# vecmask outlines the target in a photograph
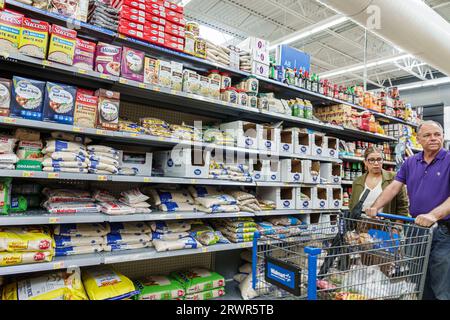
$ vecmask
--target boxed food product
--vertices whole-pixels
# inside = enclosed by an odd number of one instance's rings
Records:
[[[73,66],[86,70],[93,70],[94,66],[94,62],[96,47],[96,43],[88,41],[77,38],[76,41],[76,45]]]
[[[164,41],[164,46],[173,50],[174,50],[178,51],[183,52],[185,49],[183,44],[179,44],[179,43],[168,41]]]
[[[162,38],[158,36],[153,35],[149,33],[145,33],[144,31],[144,40],[149,42],[152,43],[159,45],[164,45],[164,38]]]
[[[194,71],[188,70],[184,70],[183,75],[183,91],[188,93],[197,94],[200,92],[200,76]]]
[[[167,21],[184,26],[186,25],[186,22],[183,14],[171,10],[167,10],[164,17]]]
[[[127,79],[136,81],[143,82],[144,78],[144,60],[145,56],[144,52],[126,47],[123,47],[123,51],[121,65],[121,76]]]
[[[140,31],[130,28],[122,26],[119,26],[118,28],[118,32],[121,34],[142,40],[144,40],[144,33],[141,31]]]
[[[159,63],[159,83],[161,86],[170,88],[172,83],[172,67],[171,63],[166,61],[160,60]]]
[[[97,45],[95,64],[95,70],[98,72],[115,76],[120,76],[121,64],[121,60],[122,48],[116,46],[101,42],[100,41]]]
[[[120,102],[120,93],[118,92],[109,91],[104,89],[100,89],[96,91],[96,96],[99,97],[98,104],[97,126],[103,129],[117,131],[118,129],[118,125]]]
[[[185,34],[185,27],[182,26],[171,22],[167,21],[165,27],[164,26],[164,31],[169,34],[184,38]]]
[[[97,119],[98,97],[86,94],[82,92],[78,91],[77,93],[74,114],[74,126],[89,128],[96,128]]]
[[[183,81],[183,75],[182,71],[177,70],[173,69],[172,72],[172,89],[178,91],[182,91]]]
[[[120,20],[124,20],[124,19],[135,22],[143,24],[148,20],[146,16],[150,16],[145,11],[134,8],[124,5],[123,5],[120,11]]]
[[[210,271],[205,269],[192,269],[185,272],[176,272],[171,274],[171,276],[181,283],[187,295],[205,291],[214,290],[212,289],[220,288],[225,286],[225,281],[224,277],[215,272]]]
[[[74,57],[76,44],[77,31],[69,29],[56,25],[52,25],[50,42],[48,56],[48,60],[68,65],[72,65]]]
[[[134,298],[137,300],[170,300],[183,297],[185,294],[184,290],[181,284],[173,278],[165,276],[149,276],[135,281],[135,288],[141,292]]]
[[[60,15],[82,21],[83,22],[87,22],[87,20],[89,9],[89,0],[76,0],[72,1],[58,0],[49,0],[49,4],[48,11],[54,13],[60,14]]]
[[[144,70],[144,82],[148,84],[153,84],[155,85],[159,84],[159,68],[160,68],[159,64],[159,60],[154,58],[149,57],[145,57]]]
[[[19,42],[20,38],[20,32],[22,24],[23,15],[11,12],[4,10],[6,11],[0,11],[0,52],[10,52],[14,53],[18,51]]]
[[[43,119],[47,121],[51,121],[66,124],[73,124],[73,117],[75,105],[76,93],[76,88],[71,86],[49,82],[47,82],[46,86],[46,90],[44,106],[43,111]]]
[[[45,94],[45,82],[14,76],[13,79],[12,101],[11,108],[11,115],[34,120],[42,120],[42,111]]]
[[[50,27],[49,23],[42,21],[28,18],[24,18],[20,34],[19,47],[19,52],[26,55],[42,59],[46,58],[49,35]]]
[[[8,79],[6,79],[0,78],[0,116],[9,116],[10,111],[11,97],[11,93],[12,81]]]

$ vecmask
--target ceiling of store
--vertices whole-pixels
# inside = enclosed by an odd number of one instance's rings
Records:
[[[221,31],[235,38],[228,43],[235,45],[249,36],[260,37],[274,42],[290,34],[319,23],[328,18],[336,17],[337,13],[321,4],[316,0],[190,0],[186,6],[186,18]],[[316,73],[324,73],[345,67],[357,65],[364,62],[365,29],[351,21],[347,21],[324,31],[290,44],[310,54],[312,58],[312,71]],[[368,83],[371,88],[394,85],[398,83],[413,82],[429,79],[440,75],[437,70],[412,58],[402,60],[381,65],[368,70]],[[398,49],[377,36],[369,32],[367,36],[367,61],[385,59],[401,53]],[[423,0],[445,19],[450,22],[450,1],[442,0]],[[333,81],[347,85],[363,83],[363,70],[359,70],[352,73],[348,73],[334,77]]]

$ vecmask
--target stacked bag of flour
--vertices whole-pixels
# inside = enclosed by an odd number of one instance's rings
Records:
[[[146,202],[149,198],[149,197],[140,192],[141,191],[137,188],[127,191],[121,193],[121,198],[118,200],[122,203],[134,209],[134,213],[139,214],[147,214],[152,212],[150,208],[151,206],[150,204]]]
[[[177,280],[170,276],[158,275],[152,276],[147,276],[140,278],[134,282],[135,287],[140,293],[133,298],[136,300],[184,300],[185,295],[185,291],[181,283],[180,284]]]
[[[216,45],[210,41],[206,40],[207,48],[206,52],[207,54],[206,59],[212,62],[220,64],[227,66],[229,66],[231,62],[230,59],[230,49]]]
[[[96,213],[100,212],[101,208],[98,204],[96,204],[90,193],[91,192],[86,191],[73,189],[74,190],[66,189],[55,189],[45,188],[42,192],[47,198],[43,205],[44,208],[48,210],[49,213],[56,214],[61,214],[68,213],[66,214],[87,213]]]
[[[41,151],[44,155],[44,159],[42,163],[43,171],[48,172],[84,173],[88,173],[88,169],[90,162],[86,155],[88,155],[85,147],[82,143],[62,140],[47,140],[45,148]]]
[[[240,209],[240,211],[253,213],[262,211],[262,209],[257,199],[253,194],[242,191],[232,191],[228,193],[237,200],[237,203]]]
[[[189,187],[189,191],[195,200],[196,206],[196,210],[207,213],[224,213],[239,212],[240,210],[238,205],[236,199],[229,195],[219,192],[212,188],[200,187],[197,190],[196,187]]]
[[[155,248],[158,252],[171,251],[186,249],[195,249],[203,247],[195,238],[191,236],[189,232],[191,229],[191,223],[182,221],[162,221],[151,223],[152,234],[153,244]]]
[[[15,165],[18,161],[19,160],[14,151],[17,140],[15,138],[7,136],[0,136],[0,170],[13,170],[15,169]]]
[[[251,53],[243,51],[240,54],[240,70],[251,73],[252,71],[252,61],[253,61]]]
[[[110,232],[110,228],[108,224],[66,224],[62,225],[58,225],[54,227],[54,238],[56,245],[56,256],[67,256],[93,253],[105,251],[104,250],[106,243],[105,236]]]
[[[107,191],[101,190],[96,190],[93,195],[93,198],[100,207],[101,212],[108,215],[126,215],[135,214],[136,210],[129,206],[124,204],[116,199],[116,197]]]
[[[0,227],[0,267],[5,266],[43,262],[47,262],[51,261],[54,255],[54,249],[55,245],[48,229],[44,226],[23,226],[19,227]]]
[[[173,272],[170,276],[179,282],[184,289],[186,295],[184,300],[208,300],[224,296],[225,294],[225,280],[223,276],[215,272],[205,269],[195,268],[193,269],[181,272]]]
[[[245,218],[220,219],[215,220],[211,223],[214,225],[215,229],[219,231],[233,243],[240,243],[249,242],[253,241],[254,234],[257,230],[257,225],[252,217]]]
[[[110,223],[110,232],[106,236],[106,244],[105,251],[119,251],[140,249],[150,247],[152,246],[152,239],[151,228],[146,223],[136,222],[131,223]]]
[[[230,241],[224,237],[220,231],[216,231],[213,227],[199,220],[200,221],[191,221],[191,229],[188,233],[204,246],[211,246],[217,244],[230,244]]]
[[[193,199],[187,190],[183,190],[171,189],[168,188],[164,189],[144,189],[144,193],[150,197],[150,201],[152,205],[159,210],[163,212],[167,212],[171,213],[176,212],[191,212],[195,211],[194,201]]]
[[[88,168],[89,173],[95,174],[99,174],[110,175],[110,174],[117,175],[119,172],[119,151],[113,148],[105,146],[97,145],[91,145],[87,147],[88,157],[90,164]]]
[[[245,165],[241,164],[228,164],[220,163],[215,161],[211,161],[209,173],[209,177],[212,179],[237,181],[244,182],[252,182],[253,179],[249,171],[249,167]]]
[[[287,217],[275,217],[267,218],[257,223],[257,227],[260,232],[265,235],[269,235],[274,236],[279,239],[287,239],[295,237],[304,234],[307,227],[301,220],[295,217],[285,216]]]

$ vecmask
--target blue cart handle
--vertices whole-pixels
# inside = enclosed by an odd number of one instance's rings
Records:
[[[407,222],[415,223],[415,218],[413,218],[405,216],[396,215],[380,213],[376,216],[379,217],[384,218],[392,220],[399,220]]]

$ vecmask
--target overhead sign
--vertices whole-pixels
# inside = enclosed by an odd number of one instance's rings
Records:
[[[310,72],[310,55],[295,48],[291,47],[288,45],[281,45],[277,47],[276,56],[276,64],[285,67],[283,68],[297,69],[297,70],[301,69]]]

